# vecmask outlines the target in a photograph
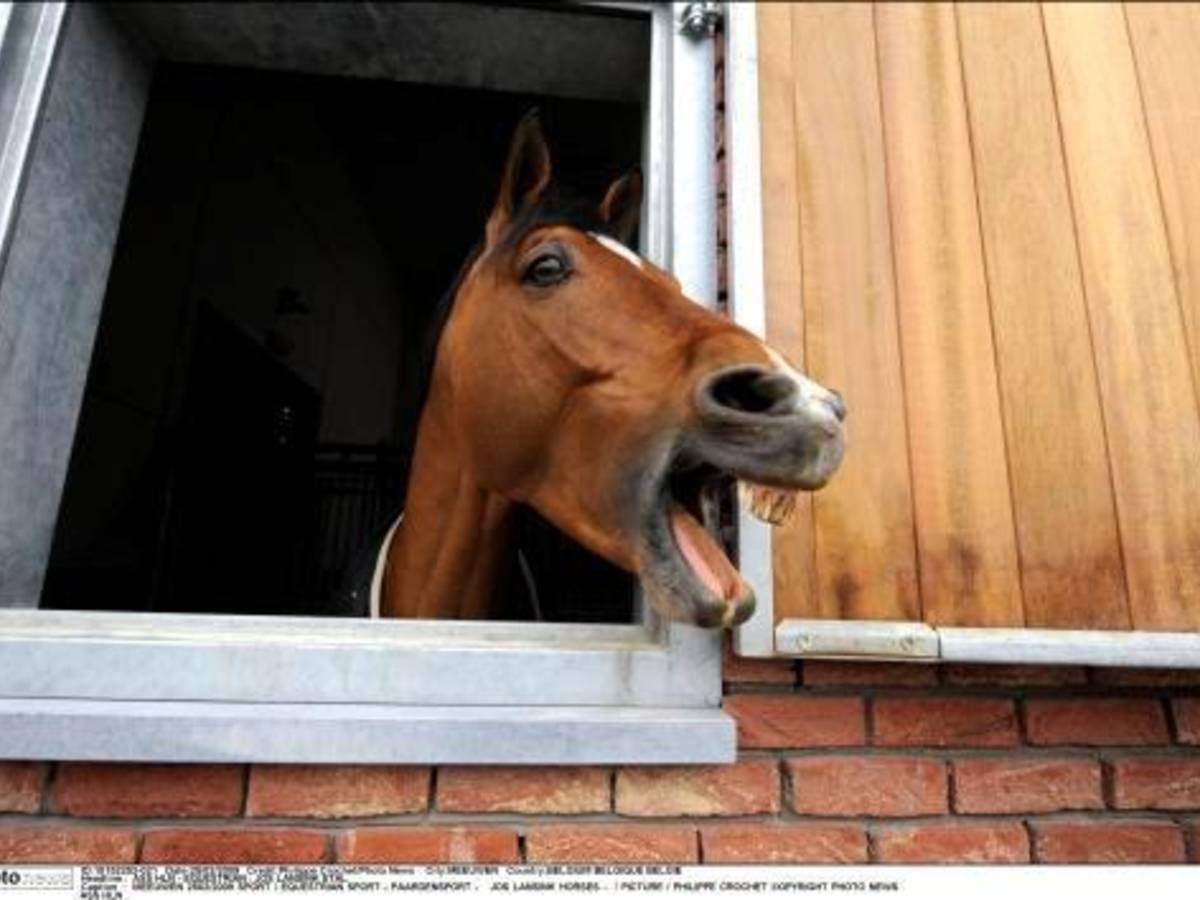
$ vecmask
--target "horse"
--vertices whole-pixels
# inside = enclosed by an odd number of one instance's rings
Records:
[[[761,339],[685,296],[676,278],[626,247],[637,226],[642,194],[642,176],[636,169],[615,180],[598,204],[564,204],[553,184],[550,152],[535,110],[522,119],[512,136],[496,199],[479,245],[464,264],[443,315],[415,437],[404,513],[385,537],[374,570],[370,605],[382,617],[486,618],[511,551],[513,512],[524,503],[580,545],[639,578],[646,598],[662,617],[706,627],[731,627],[751,617],[755,595],[710,532],[718,499],[734,482],[756,516],[777,524],[790,513],[799,490],[817,490],[830,479],[843,457],[845,404],[837,393],[806,378]]]

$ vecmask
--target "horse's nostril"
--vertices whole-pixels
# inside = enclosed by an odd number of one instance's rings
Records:
[[[795,410],[798,390],[794,380],[785,375],[765,369],[753,368],[743,368],[728,372],[713,379],[708,388],[709,395],[719,406],[737,411],[765,415],[785,415]]]
[[[837,391],[832,389],[828,389],[831,396],[830,405],[836,417],[840,421],[844,421],[846,416],[846,407],[842,395]]]

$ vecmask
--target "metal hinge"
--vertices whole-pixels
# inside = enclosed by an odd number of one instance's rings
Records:
[[[696,39],[713,36],[722,20],[722,3],[710,1],[706,2],[689,2],[685,4],[680,15],[680,31],[687,36]]]
[[[776,649],[783,654],[804,657],[875,658],[936,660],[940,654],[938,631],[925,624],[917,622],[858,621],[783,619],[776,628]]]

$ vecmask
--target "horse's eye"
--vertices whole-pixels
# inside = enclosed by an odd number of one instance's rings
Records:
[[[548,286],[563,281],[569,273],[569,268],[567,262],[559,253],[547,253],[537,257],[527,267],[522,278],[525,282],[538,286]]]

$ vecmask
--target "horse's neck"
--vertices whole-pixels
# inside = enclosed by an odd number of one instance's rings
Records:
[[[444,405],[433,390],[425,407],[417,434],[403,518],[388,549],[382,587],[381,612],[383,617],[484,618],[493,602],[507,559],[512,503],[478,486],[466,474],[448,423]]]

